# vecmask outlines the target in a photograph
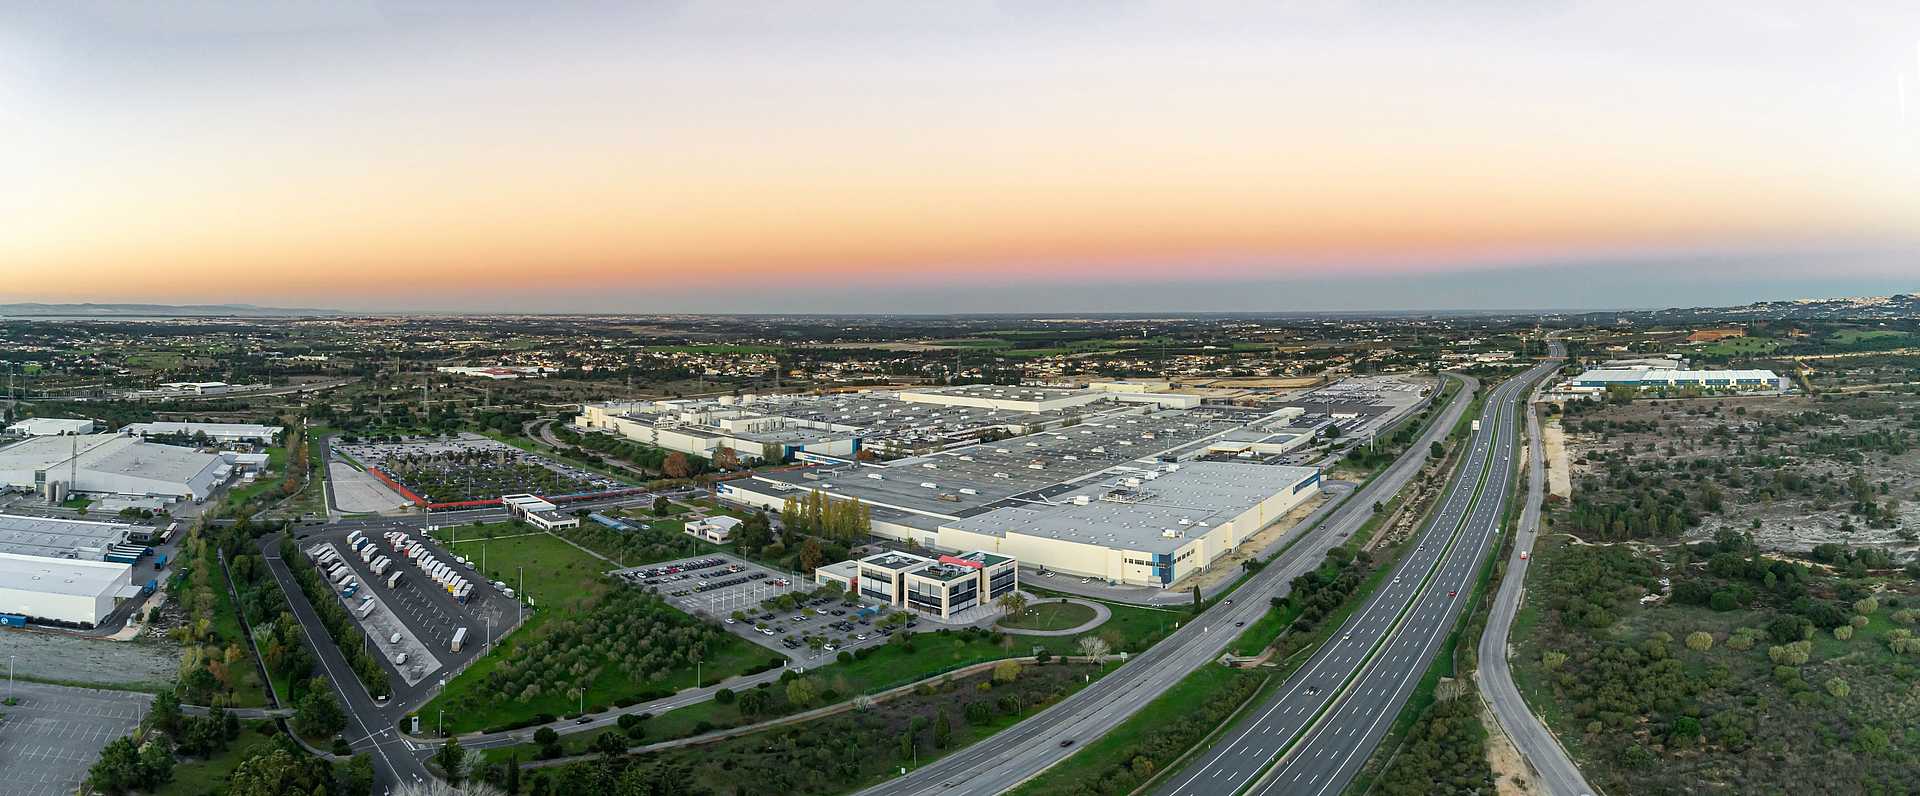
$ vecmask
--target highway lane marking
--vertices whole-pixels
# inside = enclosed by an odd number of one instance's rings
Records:
[[[1491,532],[1481,535],[1476,551],[1476,557],[1484,558],[1486,554],[1486,548],[1497,533],[1497,525]],[[1437,641],[1444,636],[1436,632],[1421,641],[1421,647],[1427,656],[1431,657],[1433,649]],[[1400,682],[1396,684],[1394,690],[1396,694],[1405,689],[1408,679],[1417,667],[1409,667],[1401,677]],[[1359,744],[1350,746],[1347,756],[1335,770],[1336,776],[1346,765],[1347,761],[1353,759],[1354,753],[1358,751]],[[1387,715],[1387,711],[1380,711],[1373,722],[1368,727],[1367,734],[1371,734],[1378,726],[1381,719]],[[1502,469],[1501,474],[1503,489],[1511,484],[1512,474]],[[1329,777],[1329,786],[1339,778]],[[1502,415],[1508,412],[1507,408],[1503,406],[1501,411]],[[1323,788],[1315,794],[1322,793],[1327,789]],[[1449,607],[1452,601],[1450,601],[1442,607]],[[1280,773],[1284,774],[1284,765]],[[1424,669],[1420,673],[1424,675]]]
[[[1468,468],[1457,477],[1454,487],[1444,504],[1451,507],[1465,499],[1467,504],[1465,512],[1471,515],[1473,506],[1477,504],[1493,468],[1484,455],[1477,452],[1469,457]],[[1447,532],[1447,538],[1434,555],[1438,560],[1425,564],[1424,557],[1416,558],[1404,565],[1401,571],[1424,564],[1426,573],[1418,580],[1421,586],[1436,580],[1436,566],[1455,549],[1462,532],[1469,523],[1464,520],[1455,520],[1451,531]],[[1356,620],[1363,625],[1366,618],[1390,605],[1385,595],[1362,608]],[[1438,528],[1446,527],[1446,520],[1453,520],[1461,516],[1462,508],[1453,508],[1444,513],[1441,521],[1428,524],[1423,536],[1435,534]],[[1414,606],[1409,603],[1392,608],[1394,619],[1387,632],[1405,621]],[[1201,769],[1185,782],[1175,788],[1175,793],[1182,790],[1203,772],[1210,768],[1220,755],[1215,754],[1201,764]],[[1479,474],[1474,483],[1474,489],[1467,492],[1460,491],[1467,473],[1477,466]],[[1330,653],[1309,668],[1308,679],[1331,659]],[[1483,416],[1491,415],[1490,420],[1497,419],[1502,409],[1496,404],[1483,410]],[[1265,723],[1280,703],[1276,703],[1275,708],[1270,708],[1255,724]],[[1280,701],[1290,700],[1299,690],[1300,684],[1296,684]],[[1499,425],[1489,422],[1490,433],[1499,436]],[[1238,736],[1243,740],[1252,733],[1252,724]],[[1366,646],[1366,651],[1370,653],[1378,643],[1386,643],[1384,638],[1375,644]],[[1347,658],[1340,659],[1342,663],[1351,663],[1354,657],[1350,654]],[[1346,682],[1350,683],[1360,675],[1357,671]],[[1289,746],[1297,734],[1289,733]],[[1339,696],[1337,690],[1329,700],[1337,700]],[[1424,541],[1419,549],[1426,547]]]

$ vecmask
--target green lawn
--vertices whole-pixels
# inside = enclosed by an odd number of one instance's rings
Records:
[[[599,592],[606,587],[600,581],[601,574],[617,567],[584,552],[563,540],[530,527],[503,523],[480,525],[444,526],[430,534],[451,550],[485,566],[481,570],[489,580],[498,579],[527,595],[535,605],[556,607]],[[496,537],[490,540],[485,535],[490,532]]]
[[[61,503],[61,507],[72,509],[87,509],[93,502],[91,499],[83,497],[72,497]]]
[[[174,766],[172,781],[153,792],[152,796],[200,796],[206,794],[223,792],[228,778],[241,763],[256,754],[267,752],[275,747],[274,737],[260,734],[257,729],[268,721],[242,721],[242,733],[226,750],[205,760],[191,758],[183,759]]]
[[[1021,616],[1002,619],[998,624],[1004,627],[1043,630],[1059,630],[1077,627],[1091,620],[1096,614],[1092,608],[1077,603],[1061,602],[1042,602],[1028,607]]]

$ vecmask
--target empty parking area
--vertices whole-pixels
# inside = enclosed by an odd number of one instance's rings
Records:
[[[716,554],[616,571],[616,575],[634,586],[654,590],[676,607],[693,615],[720,622],[731,632],[802,663],[842,650],[885,640],[876,624],[885,607],[871,608],[824,596],[805,599],[815,585],[794,575],[729,555]],[[791,594],[797,602],[793,607],[771,607],[764,603]]]
[[[105,744],[130,732],[146,713],[153,697],[149,694],[45,685],[21,682],[11,686],[18,704],[0,708],[0,772],[5,772],[0,791],[21,796],[65,796],[77,790]]]

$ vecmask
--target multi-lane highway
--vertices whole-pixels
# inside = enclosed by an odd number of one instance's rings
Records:
[[[1421,470],[1430,443],[1448,433],[1462,415],[1478,383],[1470,378],[1403,457],[1308,529],[1305,537],[1254,575],[1234,593],[1234,601],[1218,603],[1116,671],[1045,710],[996,735],[899,778],[868,789],[862,794],[998,794],[1006,791],[1072,754],[1084,742],[1098,738],[1193,670],[1216,659],[1236,635],[1235,623],[1255,621],[1268,610],[1268,598],[1283,594],[1291,580],[1319,565],[1326,549],[1347,539],[1371,517],[1373,502],[1390,500]]]
[[[1514,550],[1510,553],[1505,576],[1493,604],[1485,633],[1479,642],[1478,688],[1505,732],[1532,769],[1534,781],[1555,796],[1586,796],[1593,791],[1564,749],[1529,708],[1511,678],[1507,650],[1510,627],[1521,600],[1530,559],[1519,556],[1532,548],[1535,540],[1547,481],[1537,414],[1529,402],[1525,418],[1529,432],[1529,490],[1520,520],[1515,530]],[[1563,360],[1566,354],[1563,344],[1553,340],[1550,357]]]
[[[1190,796],[1238,793],[1249,789],[1264,793],[1336,794],[1356,774],[1383,737],[1452,628],[1465,603],[1475,575],[1496,537],[1505,501],[1513,486],[1513,424],[1517,400],[1550,366],[1542,364],[1494,389],[1478,418],[1481,427],[1469,437],[1470,450],[1439,508],[1413,549],[1406,551],[1386,582],[1287,681],[1158,788],[1157,793]]]

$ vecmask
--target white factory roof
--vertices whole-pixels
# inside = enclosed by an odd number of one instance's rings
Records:
[[[58,557],[84,549],[98,550],[110,545],[124,542],[129,526],[125,524],[0,514],[0,553],[34,556]]]
[[[149,422],[129,424],[121,431],[137,436],[156,436],[179,435],[190,436],[203,432],[213,438],[257,438],[270,441],[281,431],[281,427],[251,424],[196,423],[184,422]]]
[[[1587,370],[1576,377],[1576,381],[1595,382],[1639,383],[1646,381],[1664,382],[1668,381],[1679,382],[1708,381],[1773,380],[1779,377],[1771,370],[1686,370],[1667,368],[1634,367],[1630,368],[1599,368]]]
[[[127,578],[131,565],[101,561],[53,559],[0,552],[0,586],[27,591],[94,598],[110,590],[117,590],[117,582]]]
[[[190,448],[147,442],[139,438],[115,433],[88,435],[34,437],[0,450],[0,471],[58,470],[72,466],[73,450],[79,450],[77,469],[100,474],[132,476],[155,480],[186,483],[221,461],[221,457]]]
[[[81,468],[103,473],[127,475],[172,482],[187,482],[203,472],[210,464],[221,461],[222,457],[186,447],[146,442],[136,437],[119,437],[115,440],[82,455]]]
[[[44,418],[28,418],[15,423],[7,427],[6,431],[12,434],[24,436],[58,435],[63,434],[87,434],[94,430],[95,422],[89,419]]]
[[[1116,472],[1054,498],[1051,504],[1033,503],[1000,509],[943,524],[945,528],[1001,536],[1009,532],[1124,549],[1171,553],[1217,524],[1227,522],[1270,497],[1292,489],[1319,474],[1315,468],[1216,462],[1192,462],[1148,480],[1143,473]],[[1075,497],[1087,497],[1084,505],[1076,504]],[[1130,478],[1140,478],[1139,485],[1130,485]]]

